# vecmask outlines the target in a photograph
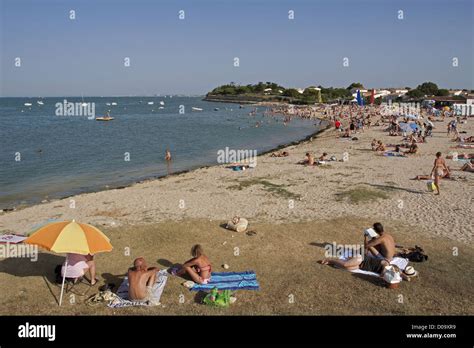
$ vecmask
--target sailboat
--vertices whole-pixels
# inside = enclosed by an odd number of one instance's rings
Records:
[[[37,104],[40,105],[44,105],[44,102],[42,101],[37,101]]]
[[[164,106],[165,105],[164,101],[160,101],[160,105]]]
[[[202,108],[192,107],[192,111],[203,111],[203,109]]]

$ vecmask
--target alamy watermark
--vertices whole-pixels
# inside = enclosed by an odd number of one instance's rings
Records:
[[[55,112],[56,116],[87,116],[88,120],[95,119],[95,102],[68,102],[65,98],[63,103],[59,102],[55,104],[56,109]]]
[[[7,243],[5,244],[0,244],[0,259],[11,258],[30,258],[31,262],[36,262],[38,259],[38,246],[30,244],[22,244],[24,243],[18,244]]]
[[[229,147],[224,148],[226,149],[221,149],[217,151],[217,161],[219,164],[232,163],[236,163],[244,165],[248,165],[250,167],[255,167],[257,164],[257,150],[243,150],[241,149],[237,150],[233,149],[229,149]]]
[[[334,257],[341,258],[355,257],[364,255],[364,245],[360,244],[338,244],[334,242],[330,244],[329,243],[325,245],[324,250],[325,248],[325,257],[328,258]]]

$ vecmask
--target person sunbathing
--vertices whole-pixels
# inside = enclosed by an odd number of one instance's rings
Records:
[[[471,161],[467,163],[466,163],[459,169],[462,171],[470,172],[473,173],[474,171],[474,161],[472,158]]]
[[[367,235],[364,235],[364,258],[360,255],[343,260],[339,259],[324,259],[320,261],[321,264],[326,265],[330,265],[348,270],[353,270],[360,269],[381,274],[385,266],[389,265],[395,254],[396,250],[394,238],[389,234],[385,232],[381,223],[374,223],[373,228],[379,236],[374,238],[369,241]]]
[[[323,156],[320,156],[318,160],[321,161],[327,161],[327,156],[329,155],[325,152],[321,155]]]
[[[202,246],[197,244],[192,247],[191,252],[193,258],[187,261],[178,269],[172,273],[176,275],[181,276],[188,274],[195,283],[202,284],[206,284],[210,281],[212,268],[211,264],[208,258],[204,253]]]
[[[286,151],[280,152],[282,151],[277,151],[279,152],[274,152],[269,156],[272,157],[285,157],[289,156],[289,153]]]
[[[142,257],[140,257],[136,259],[135,258],[133,266],[128,270],[129,292],[129,300],[145,300],[150,299],[152,294],[151,291],[152,287],[156,280],[156,274],[159,269],[156,267],[152,267],[148,268],[145,259]]]
[[[382,141],[379,140],[377,143],[377,147],[376,147],[375,151],[379,152],[383,152],[386,151],[386,147],[385,146],[382,142]]]
[[[461,153],[463,154],[457,154],[457,159],[470,159],[474,158],[474,154]],[[446,159],[452,159],[455,157],[452,155],[448,155],[447,154]]]
[[[377,147],[378,143],[377,145],[377,140],[375,139],[373,139],[371,143],[371,147],[373,151],[375,151]]]
[[[417,142],[413,142],[410,146],[409,150],[404,152],[406,154],[416,154],[418,150],[418,145],[415,143]]]
[[[310,152],[306,153],[305,158],[303,161],[298,162],[299,164],[310,165],[314,165],[314,157]]]

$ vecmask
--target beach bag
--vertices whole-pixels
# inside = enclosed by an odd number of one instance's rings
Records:
[[[230,303],[230,290],[225,290],[221,292],[219,292],[217,288],[213,288],[209,294],[204,298],[203,302],[204,304],[216,307],[228,307]]]
[[[226,228],[237,232],[243,232],[247,230],[248,224],[248,220],[244,218],[241,218],[237,216],[235,217],[227,223]]]
[[[412,262],[423,262],[428,260],[428,256],[420,246],[415,245],[415,248],[412,248],[408,250],[404,250],[403,252],[399,254],[399,256],[407,259]]]
[[[436,185],[435,185],[434,181],[430,180],[427,183],[427,187],[430,192],[432,192],[436,189]]]

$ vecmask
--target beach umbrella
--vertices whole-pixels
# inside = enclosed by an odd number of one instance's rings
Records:
[[[78,223],[74,220],[70,221],[52,222],[40,228],[23,242],[30,244],[37,245],[47,250],[59,253],[72,253],[85,255],[111,251],[113,248],[108,237],[97,228],[88,224]],[[65,268],[62,283],[59,305],[61,306],[67,269],[67,259],[66,257]]]

